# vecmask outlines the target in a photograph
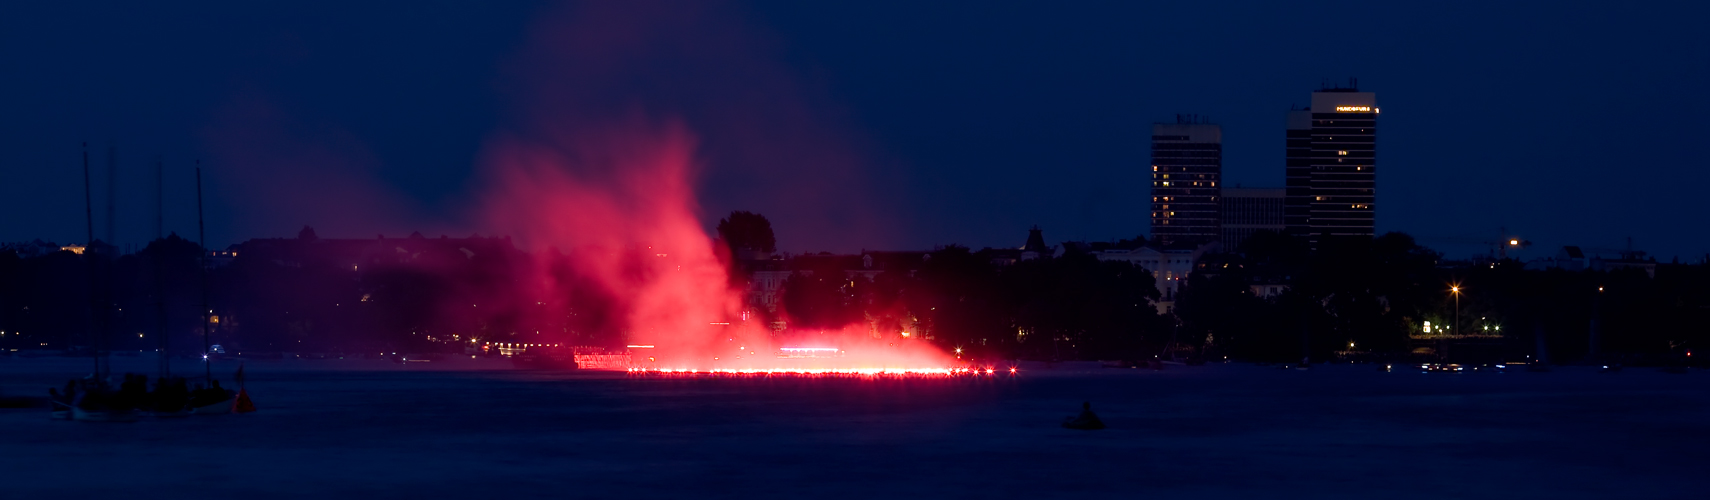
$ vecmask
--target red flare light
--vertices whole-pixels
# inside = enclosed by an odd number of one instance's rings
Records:
[[[686,376],[749,377],[787,376],[820,377],[868,377],[945,378],[950,377],[991,375],[994,370],[986,369],[983,374],[979,370],[964,368],[788,368],[762,369],[722,369],[702,370],[671,368],[652,369],[646,368],[627,368],[627,374],[634,376]],[[1011,374],[1016,373],[1012,367]]]

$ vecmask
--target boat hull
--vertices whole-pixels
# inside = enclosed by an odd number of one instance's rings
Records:
[[[76,421],[91,422],[134,422],[138,420],[137,414],[133,412],[123,411],[88,411],[81,408],[74,407],[71,409],[72,419]]]
[[[222,414],[231,412],[231,399],[228,399],[198,407],[193,407],[188,411],[192,414],[202,415],[211,414]]]

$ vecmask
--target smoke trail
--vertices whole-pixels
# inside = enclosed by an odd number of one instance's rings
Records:
[[[496,176],[495,189],[488,199],[487,223],[529,247],[567,249],[571,274],[587,280],[547,280],[541,283],[549,297],[577,293],[571,287],[593,285],[616,300],[608,306],[622,309],[620,325],[636,343],[657,342],[660,334],[707,331],[709,326],[740,316],[741,298],[728,289],[726,272],[698,221],[698,207],[694,199],[694,139],[677,123],[657,126],[630,125],[609,133],[564,138],[552,145],[512,139],[499,140],[488,163]],[[673,337],[671,344],[694,350],[709,348],[710,336]],[[556,252],[535,252],[547,259]]]
[[[487,165],[496,178],[486,201],[486,224],[513,236],[525,247],[562,249],[569,274],[548,273],[537,284],[545,296],[566,296],[583,292],[577,287],[597,287],[620,319],[609,327],[622,329],[630,344],[654,346],[631,354],[640,366],[666,369],[885,368],[923,368],[948,366],[942,354],[921,343],[881,342],[868,335],[865,325],[854,325],[806,338],[780,339],[753,315],[744,314],[743,290],[730,288],[727,262],[699,222],[699,206],[694,195],[699,164],[695,157],[696,139],[678,122],[650,125],[639,119],[604,132],[564,135],[545,143],[510,137],[495,141]],[[557,251],[536,251],[540,259],[557,259]],[[543,262],[536,269],[554,269],[553,263]]]
[[[702,4],[592,2],[548,13],[511,69],[519,127],[489,142],[483,167],[492,183],[484,198],[483,224],[510,235],[539,257],[539,294],[550,297],[597,297],[598,310],[571,311],[610,318],[581,325],[621,333],[628,344],[654,346],[633,351],[632,358],[647,368],[707,369],[840,368],[920,368],[949,366],[946,356],[922,342],[879,341],[860,323],[809,335],[784,335],[745,310],[744,291],[730,287],[728,256],[722,256],[702,223],[703,198],[722,208],[752,209],[768,214],[784,238],[809,234],[816,240],[865,239],[839,242],[847,246],[880,244],[867,219],[886,209],[870,202],[858,154],[814,112],[809,99],[780,64],[770,58],[776,50],[735,14]]]
[[[873,202],[894,197],[881,183],[860,135],[827,89],[784,61],[787,45],[744,16],[740,6],[710,2],[579,2],[545,10],[533,26],[528,45],[504,64],[500,88],[514,100],[508,122],[521,126],[518,135],[603,130],[615,123],[629,123],[638,112],[657,120],[668,116],[699,139],[696,155],[708,167],[697,171],[697,200],[713,215],[741,209],[766,214],[781,237],[780,247],[796,251],[870,248],[890,244],[884,222],[901,221],[892,204]]]
[[[209,219],[223,237],[214,237],[214,241],[294,234],[306,224],[314,227],[323,235],[341,237],[365,237],[381,233],[404,234],[422,227],[421,207],[379,178],[377,170],[381,162],[355,135],[333,126],[304,123],[261,93],[250,91],[233,96],[215,115],[215,121],[202,133],[213,154],[210,196],[224,201],[231,214],[212,213]]]

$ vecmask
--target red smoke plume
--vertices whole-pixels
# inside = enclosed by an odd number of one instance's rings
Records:
[[[631,351],[636,365],[647,368],[707,370],[834,369],[919,369],[948,367],[946,357],[921,342],[879,342],[864,325],[851,325],[840,330],[782,342],[756,315],[744,314],[744,292],[730,287],[726,263],[699,221],[699,207],[695,199],[696,141],[678,122],[659,125],[614,124],[608,132],[558,135],[545,144],[513,137],[495,141],[488,162],[496,181],[487,198],[486,223],[533,249],[554,248],[566,251],[563,260],[578,279],[562,280],[553,272],[537,283],[549,297],[584,293],[574,287],[598,287],[620,318],[613,327],[622,329],[630,344],[650,346]],[[560,259],[556,251],[536,251],[541,259]],[[553,269],[550,263],[535,268]]]
[[[536,268],[569,267],[546,275],[538,285],[547,296],[587,295],[595,287],[617,321],[604,327],[620,329],[630,344],[652,346],[631,351],[641,367],[658,369],[941,368],[949,366],[948,357],[923,342],[877,340],[866,323],[784,340],[755,314],[745,314],[744,291],[731,288],[728,267],[704,228],[699,193],[711,177],[750,179],[761,182],[712,182],[708,195],[726,200],[734,192],[745,208],[768,214],[784,238],[796,231],[869,238],[858,212],[869,211],[857,158],[829,127],[815,119],[787,71],[764,55],[774,51],[733,15],[698,3],[591,2],[550,15],[538,26],[532,44],[512,66],[521,127],[490,142],[485,167],[494,182],[485,197],[484,223],[552,262]]]

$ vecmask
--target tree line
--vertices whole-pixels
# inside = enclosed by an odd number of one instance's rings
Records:
[[[879,263],[866,264],[862,255],[777,255],[769,223],[759,214],[738,213],[720,222],[718,243],[731,266],[732,286],[751,290],[757,271],[788,271],[774,304],[750,303],[753,320],[783,327],[779,334],[854,326],[876,336],[937,345],[972,358],[1066,360],[1226,359],[1280,362],[1344,360],[1508,360],[1676,362],[1705,341],[1710,313],[1710,266],[1657,262],[1654,278],[1639,270],[1601,271],[1529,270],[1516,259],[1454,263],[1401,233],[1324,245],[1313,252],[1298,237],[1262,232],[1229,252],[1203,255],[1172,300],[1164,301],[1152,272],[1127,262],[1101,260],[1093,245],[1067,242],[1060,253],[1017,262],[1001,250],[946,246],[927,251],[878,253]],[[558,249],[533,256],[496,237],[320,240],[308,228],[296,238],[253,240],[207,263],[205,249],[173,234],[123,256],[110,246],[29,256],[7,247],[0,254],[0,350],[86,350],[98,340],[112,350],[154,350],[164,334],[174,355],[200,354],[204,324],[227,349],[257,352],[461,352],[474,341],[623,347],[623,300],[591,285]],[[1279,285],[1280,293],[1265,295],[1254,285]]]

